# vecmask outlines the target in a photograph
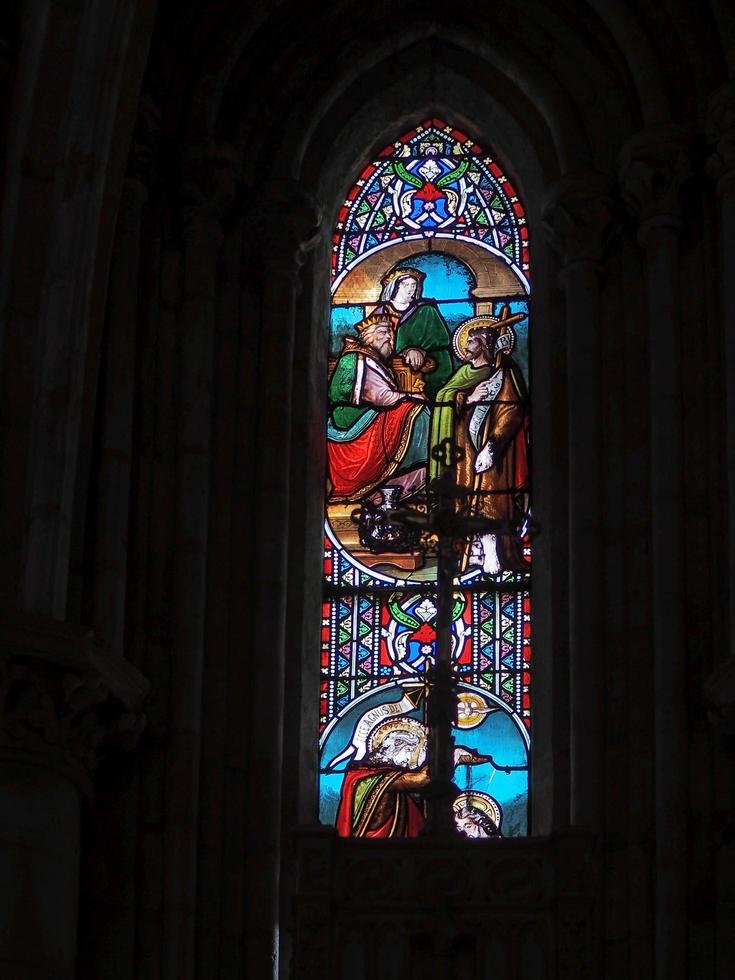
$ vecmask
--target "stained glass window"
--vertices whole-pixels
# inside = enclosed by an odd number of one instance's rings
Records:
[[[320,819],[346,836],[384,837],[420,835],[426,819],[428,717],[426,682],[437,652],[437,537],[428,520],[440,498],[447,501],[464,533],[453,541],[455,573],[451,614],[451,663],[457,683],[457,713],[453,724],[456,797],[452,803],[457,830],[469,837],[525,835],[528,831],[531,670],[529,435],[528,236],[523,206],[498,162],[468,135],[431,118],[388,146],[363,170],[340,211],[333,239],[328,399],[326,427],[328,466],[325,517],[320,706]]]

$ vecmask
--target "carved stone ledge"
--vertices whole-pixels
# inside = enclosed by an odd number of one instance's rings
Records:
[[[334,895],[336,900],[346,906],[355,905],[355,896],[360,896],[359,905],[371,906],[386,902],[408,903],[415,908],[431,906],[441,897],[453,897],[455,901],[471,903],[473,907],[504,908],[549,902],[553,894],[553,883],[549,869],[538,856],[506,852],[500,849],[475,848],[473,844],[456,852],[443,852],[439,849],[416,855],[410,853],[397,856],[390,853],[377,855],[366,852],[345,857],[337,866],[334,883]]]
[[[547,239],[560,256],[564,269],[579,263],[591,263],[598,266],[613,229],[614,203],[611,180],[595,172],[582,175],[563,178],[549,191],[543,210],[543,224]]]
[[[3,612],[0,616],[0,758],[56,768],[75,781],[84,792],[91,789],[91,777],[101,755],[114,748],[130,748],[136,744],[145,723],[142,707],[149,685],[143,676],[128,662],[95,645],[91,631],[61,622]]]
[[[732,179],[735,175],[735,81],[731,80],[714,93],[709,102],[705,131],[709,145],[712,151],[707,161],[706,168],[708,175],[718,182],[718,189],[722,190],[726,181],[732,186]]]
[[[295,977],[301,980],[322,974],[336,980],[350,976],[349,963],[341,963],[347,935],[351,958],[380,963],[388,955],[413,964],[426,960],[427,975],[447,957],[447,972],[484,976],[491,965],[497,976],[508,975],[521,947],[528,962],[539,962],[541,975],[565,977],[593,975],[599,893],[599,859],[592,836],[572,830],[549,837],[494,840],[347,840],[338,838],[331,828],[303,829],[298,838],[298,889],[296,898]]]
[[[692,160],[692,135],[680,125],[668,124],[642,131],[627,143],[620,156],[619,179],[623,200],[630,211],[639,222],[639,240],[643,243],[650,229],[662,225],[681,228],[681,203],[683,191],[693,175]]]
[[[709,721],[712,727],[720,734],[730,736],[735,734],[735,658],[730,657],[713,671],[705,680],[703,686],[703,695]]]

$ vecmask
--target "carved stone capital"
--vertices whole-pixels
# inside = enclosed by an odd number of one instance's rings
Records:
[[[724,735],[735,735],[735,658],[730,657],[713,671],[705,680],[703,686],[703,695],[709,722],[715,730]]]
[[[148,683],[130,663],[95,645],[90,631],[63,623],[4,613],[0,619],[0,758],[55,768],[77,783],[84,792],[90,789],[92,775],[101,755],[115,747],[128,748],[136,744],[145,723],[141,708],[148,691]]]
[[[318,241],[322,218],[322,211],[314,197],[295,181],[279,180],[268,184],[252,225],[253,233],[259,231],[261,236],[260,249],[265,269],[296,277],[307,253]]]
[[[549,192],[543,210],[543,224],[547,239],[560,256],[562,265],[566,269],[579,263],[599,263],[613,228],[614,203],[609,179],[598,173],[589,173],[583,175],[563,178]]]
[[[681,200],[683,190],[692,176],[692,135],[681,126],[669,124],[641,132],[627,143],[620,156],[619,179],[623,200],[630,211],[639,222],[639,240],[643,243],[650,229],[662,225],[679,228],[681,224]]]
[[[706,169],[709,176],[717,181],[720,189],[724,186],[725,180],[731,181],[735,174],[735,81],[731,80],[717,91],[710,98],[705,128],[707,139],[712,152],[707,161]]]
[[[240,191],[242,170],[241,154],[236,148],[226,143],[212,141],[187,144],[183,149],[180,162],[180,214],[185,237],[208,232],[221,240],[223,222],[234,207]]]

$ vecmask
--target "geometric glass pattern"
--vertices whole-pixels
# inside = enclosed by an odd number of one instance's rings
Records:
[[[339,213],[333,240],[333,276],[338,277],[366,252],[396,241],[422,237],[450,237],[469,240],[502,254],[524,273],[528,273],[528,234],[524,211],[514,188],[496,161],[465,134],[438,119],[427,120],[386,148],[362,172]]]

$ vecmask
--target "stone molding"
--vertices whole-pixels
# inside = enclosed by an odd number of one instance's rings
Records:
[[[639,241],[643,245],[650,230],[661,225],[681,229],[681,199],[684,188],[693,175],[693,138],[689,131],[675,124],[666,124],[643,131],[632,138],[624,147],[620,155],[619,170],[619,182],[624,203],[639,223]]]
[[[92,775],[101,756],[113,748],[130,748],[136,745],[145,723],[142,706],[149,689],[148,682],[133,665],[95,644],[91,631],[63,622],[2,612],[0,616],[0,759],[55,768],[73,780],[83,792],[90,792]]]
[[[308,252],[317,244],[321,230],[322,210],[314,197],[295,180],[274,180],[267,184],[263,199],[256,208],[248,225],[251,239],[258,234],[262,236],[259,247],[264,267],[267,271],[279,273],[291,278],[296,278]]]
[[[611,180],[603,175],[594,173],[562,178],[548,193],[542,212],[542,221],[547,240],[559,255],[565,271],[578,263],[591,264],[598,267],[613,230],[614,203]]]
[[[241,274],[245,280],[286,279],[296,293],[300,289],[299,274],[308,254],[316,245],[321,236],[323,211],[317,200],[296,180],[274,178],[257,191],[251,187],[244,196],[248,202],[243,223],[243,248],[241,260]]]
[[[706,167],[707,174],[718,183],[718,189],[722,189],[724,182],[735,176],[735,80],[731,80],[719,89],[710,98],[705,126],[705,133],[712,152],[707,160]]]

